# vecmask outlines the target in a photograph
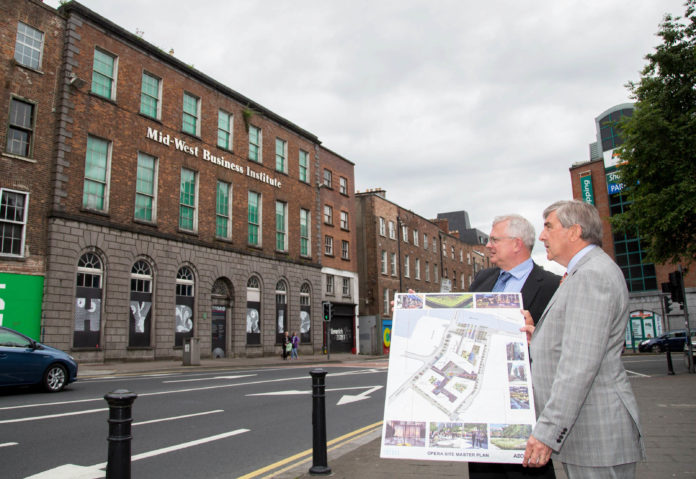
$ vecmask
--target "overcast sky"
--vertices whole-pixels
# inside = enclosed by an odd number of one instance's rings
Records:
[[[85,6],[166,51],[174,49],[174,56],[318,136],[323,145],[355,163],[356,190],[383,187],[388,199],[424,217],[435,218],[438,212],[468,210],[472,226],[488,232],[494,215],[517,212],[532,220],[539,234],[542,210],[555,200],[572,198],[569,169],[572,163],[589,160],[589,144],[595,140],[594,118],[611,106],[631,101],[625,83],[638,79],[646,57],[661,40],[655,35],[664,14],[683,15],[683,0],[526,1],[406,0],[391,1],[337,0],[81,0]],[[543,245],[537,242],[533,257],[556,272],[564,270],[546,261]],[[45,1],[56,8],[58,0]]]

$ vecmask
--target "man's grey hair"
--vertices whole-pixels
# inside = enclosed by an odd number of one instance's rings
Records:
[[[520,238],[525,246],[527,247],[530,253],[533,249],[535,241],[535,230],[532,224],[525,218],[517,214],[509,214],[495,217],[493,221],[493,226],[499,223],[507,221],[506,234],[511,237]]]
[[[563,200],[554,203],[546,208],[542,214],[545,220],[551,212],[556,211],[556,216],[563,227],[567,228],[575,224],[581,226],[581,238],[591,244],[601,246],[603,232],[602,221],[596,208],[591,204],[576,200]]]

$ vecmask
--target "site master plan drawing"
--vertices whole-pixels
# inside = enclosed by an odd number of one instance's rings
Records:
[[[454,294],[415,293],[395,295],[381,453],[381,457],[392,458],[490,462],[521,463],[527,439],[536,420],[534,410],[527,341],[520,329],[524,324],[521,295],[517,293],[458,293]]]

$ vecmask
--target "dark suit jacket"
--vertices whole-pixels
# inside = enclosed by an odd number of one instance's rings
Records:
[[[560,283],[561,277],[546,270],[534,263],[533,267],[521,291],[523,300],[524,309],[529,310],[535,324],[538,322],[548,302],[554,294]],[[501,270],[497,266],[483,270],[477,274],[469,289],[472,292],[488,292],[492,290],[496,282]]]

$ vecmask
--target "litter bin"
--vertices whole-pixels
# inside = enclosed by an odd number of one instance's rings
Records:
[[[199,338],[195,337],[184,338],[183,349],[183,365],[188,366],[196,366],[200,365],[200,355]]]

